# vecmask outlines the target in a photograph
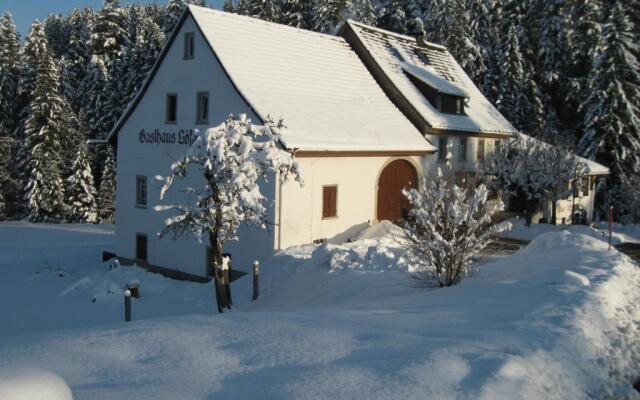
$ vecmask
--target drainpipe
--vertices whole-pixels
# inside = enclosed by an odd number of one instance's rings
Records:
[[[277,246],[277,250],[281,250],[282,248],[282,201],[283,203],[282,194],[282,190],[283,182],[280,173],[278,173],[278,231]]]

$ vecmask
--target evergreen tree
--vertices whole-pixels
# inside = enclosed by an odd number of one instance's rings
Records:
[[[378,23],[381,28],[398,33],[404,34],[408,33],[407,22],[407,16],[403,7],[403,0],[382,0],[380,3],[377,11],[378,15]]]
[[[344,21],[351,19],[367,24],[375,24],[376,18],[374,9],[370,0],[320,0],[316,5],[316,13],[313,22],[314,30],[325,33],[334,34]]]
[[[267,21],[273,22],[277,22],[281,20],[280,2],[277,0],[246,0],[244,7],[246,14],[252,17],[261,19]]]
[[[72,166],[73,173],[66,181],[66,188],[69,217],[69,221],[78,222],[94,223],[98,221],[96,198],[96,192],[94,184],[94,179],[91,168],[86,142],[83,140],[78,143],[76,150],[76,157]]]
[[[107,102],[107,94],[105,91],[107,84],[107,69],[102,59],[94,55],[88,66],[88,71],[84,79],[79,86],[82,88],[82,106],[81,111],[85,116],[87,122],[93,132],[91,136],[95,138],[98,134],[106,132],[107,128],[101,124],[102,120],[102,112],[103,108]]]
[[[121,8],[118,0],[104,0],[102,9],[96,14],[91,36],[93,53],[103,58],[106,63],[116,59],[121,55],[123,47],[127,45],[126,41],[127,35],[125,28],[126,16],[123,8]]]
[[[610,168],[612,174],[609,185],[614,186],[627,182],[630,175],[640,173],[640,65],[637,56],[639,50],[629,18],[620,2],[609,4],[607,11],[607,16],[599,42],[593,67],[589,77],[589,91],[584,104],[584,134],[579,142],[579,151],[586,157],[597,160]]]
[[[162,28],[167,39],[168,39],[178,21],[185,9],[187,4],[192,4],[200,6],[205,6],[205,0],[193,0],[189,1],[179,0],[169,0],[169,1],[164,11],[164,17],[163,21]]]
[[[70,37],[70,27],[66,19],[62,15],[56,14],[49,14],[44,21],[44,26],[45,36],[49,45],[49,48],[54,58],[57,59],[61,58],[66,52]]]
[[[507,35],[503,40],[501,46],[501,57],[500,62],[501,68],[501,72],[496,103],[497,107],[517,129],[523,129],[527,116],[524,109],[522,96],[524,91],[523,85],[525,77],[523,57],[520,48],[518,30],[513,24],[509,30]]]
[[[427,38],[431,41],[444,45],[463,68],[475,81],[479,80],[485,69],[484,61],[481,49],[474,41],[474,35],[471,28],[471,18],[465,0],[447,0],[445,1],[435,1],[431,3],[431,7],[427,12],[426,24],[427,28]]]
[[[311,16],[313,12],[312,7],[313,4],[311,0],[284,0],[281,6],[281,10],[280,23],[298,28],[306,29],[310,29],[312,26]]]
[[[84,81],[87,75],[92,55],[92,51],[90,43],[91,36],[90,23],[90,14],[86,11],[81,11],[77,9],[71,13],[69,20],[69,43],[66,50],[63,63],[64,67],[61,70],[61,91],[66,96],[75,112],[79,112],[83,104],[83,98],[84,88],[80,83]]]
[[[12,19],[11,13],[4,13],[0,19],[0,138],[9,137],[13,132],[19,121],[19,102],[18,104],[21,61],[20,56],[19,37]]]
[[[159,55],[164,45],[165,39],[164,34],[159,26],[149,17],[144,15],[139,22],[138,32],[133,47],[128,55],[127,68],[130,72],[127,76],[126,85],[124,89],[125,98],[124,105],[130,102],[136,94],[138,90],[150,71]]]
[[[64,216],[64,186],[61,171],[61,148],[60,139],[64,132],[64,111],[66,107],[62,98],[59,94],[59,80],[57,67],[52,58],[47,45],[42,24],[35,22],[32,27],[32,45],[38,48],[38,52],[41,56],[31,68],[35,73],[35,82],[33,98],[29,105],[29,114],[25,122],[26,146],[29,152],[28,165],[29,177],[25,197],[29,220],[34,222],[47,221],[60,221]]]
[[[115,176],[116,166],[115,157],[112,149],[110,147],[106,152],[106,156],[99,185],[98,198],[98,215],[101,222],[106,223],[113,223],[115,219]]]

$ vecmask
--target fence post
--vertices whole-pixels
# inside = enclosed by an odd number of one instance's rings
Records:
[[[259,294],[259,261],[255,260],[253,264],[253,293],[252,300],[256,300],[258,298]]]
[[[609,251],[611,251],[612,243],[612,226],[613,220],[612,222],[613,214],[613,206],[610,206],[609,209],[608,223],[609,235]]]
[[[125,321],[127,322],[131,321],[131,294],[130,290],[126,289],[124,293],[125,299]]]

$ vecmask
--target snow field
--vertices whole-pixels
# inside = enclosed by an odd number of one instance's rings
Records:
[[[94,263],[99,251],[113,239],[110,230],[98,227],[0,224],[0,249],[5,257],[0,258],[0,296],[9,291],[20,300],[8,309],[3,297],[0,317],[10,319],[14,327],[0,326],[0,370],[49,370],[68,382],[75,399],[109,399],[135,396],[142,399],[256,399],[592,399],[639,399],[631,384],[638,375],[640,333],[640,272],[637,265],[596,237],[565,231],[542,234],[519,253],[484,263],[477,274],[454,288],[430,289],[410,277],[408,266],[385,226],[376,225],[361,233],[352,243],[299,246],[280,253],[262,264],[260,299],[250,303],[250,278],[233,282],[235,311],[221,316],[213,313],[212,286],[170,280],[132,268],[109,269],[107,264]],[[133,302],[134,322],[123,323],[121,289],[132,278],[140,281],[142,298]],[[28,279],[45,264],[65,267],[64,278],[44,271],[34,280]],[[37,290],[39,298],[37,308],[27,301]]]

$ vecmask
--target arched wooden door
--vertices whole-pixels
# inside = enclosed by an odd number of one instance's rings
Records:
[[[411,163],[405,160],[395,160],[385,167],[380,175],[378,183],[377,204],[377,219],[380,221],[384,220],[395,221],[403,220],[403,209],[406,213],[410,206],[408,200],[402,195],[402,188],[417,188],[418,180],[417,171]]]

